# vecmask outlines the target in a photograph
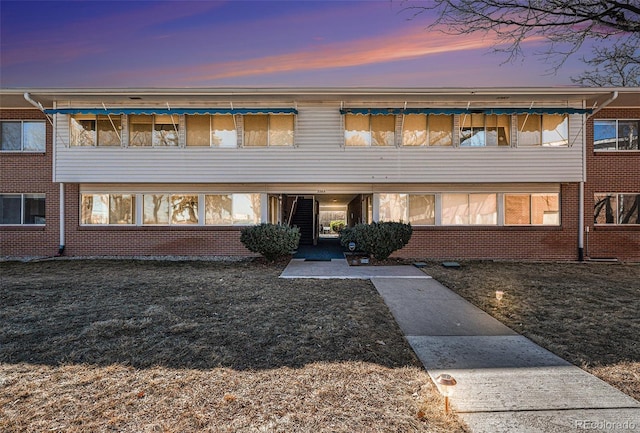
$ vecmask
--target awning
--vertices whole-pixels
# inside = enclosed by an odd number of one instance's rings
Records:
[[[474,108],[374,108],[348,108],[340,110],[341,114],[370,115],[391,115],[414,114],[438,114],[442,115],[463,114],[526,114],[589,114],[593,111],[588,109],[564,108],[560,107],[550,107],[546,108],[482,108],[478,109]]]
[[[217,108],[174,108],[170,109],[166,108],[110,108],[106,109],[102,108],[64,108],[62,109],[52,109],[44,110],[46,114],[68,114],[72,115],[81,114],[108,115],[204,115],[227,114],[239,114],[243,115],[260,114],[298,114],[297,110],[293,108],[245,108],[239,109]]]

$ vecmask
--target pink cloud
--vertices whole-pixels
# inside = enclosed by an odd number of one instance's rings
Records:
[[[481,50],[489,48],[497,42],[493,39],[474,37],[459,38],[437,32],[428,32],[421,28],[407,29],[398,33],[343,43],[335,43],[311,48],[307,50],[283,54],[230,62],[212,63],[179,70],[165,70],[164,74],[178,74],[189,77],[184,81],[201,82],[233,77],[258,75],[282,72],[317,70],[368,65],[413,59],[436,54],[470,50]]]

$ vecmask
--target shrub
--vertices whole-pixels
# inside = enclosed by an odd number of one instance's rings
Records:
[[[334,220],[330,222],[330,227],[332,232],[339,233],[345,226],[345,221],[343,220]]]
[[[300,237],[300,232],[298,227],[294,228],[279,224],[263,223],[258,225],[245,227],[241,231],[241,235],[240,239],[243,244],[248,250],[261,254],[269,261],[273,261],[280,257],[286,256],[290,254],[298,248]]]
[[[385,222],[375,223],[368,224],[358,224],[351,228],[345,228],[341,233],[341,243],[346,249],[350,242],[355,242],[357,249],[371,255],[379,260],[383,260],[389,257],[393,252],[402,248],[409,242],[412,234],[412,229],[411,225],[397,222]]]

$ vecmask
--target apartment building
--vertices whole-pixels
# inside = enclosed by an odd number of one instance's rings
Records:
[[[321,233],[318,215],[322,212],[342,212],[347,224],[390,220],[410,222],[415,229],[410,243],[395,255],[412,258],[561,260],[598,259],[640,260],[640,152],[637,145],[640,116],[640,89],[538,88],[431,89],[427,88],[225,88],[213,89],[0,89],[0,256],[95,256],[250,255],[239,241],[241,227],[266,221],[300,226],[304,242],[313,244]]]

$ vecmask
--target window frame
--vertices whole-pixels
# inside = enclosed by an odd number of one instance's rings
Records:
[[[76,147],[80,148],[89,147],[116,148],[123,146],[123,133],[122,135],[123,126],[122,115],[112,115],[108,114],[92,115],[69,115],[69,135],[70,147]],[[74,134],[72,125],[74,121],[92,121],[94,127],[92,131],[93,135],[92,139],[93,143],[89,145],[83,145],[74,143]],[[115,125],[118,130],[117,134],[119,139],[119,144],[100,144],[101,140],[100,126],[101,122],[108,122],[113,132],[113,126]],[[116,117],[119,124],[120,125],[116,125]]]
[[[637,219],[640,219],[640,192],[603,192],[599,193],[597,191],[594,195],[594,218],[593,222],[595,227],[615,227],[619,228],[624,227],[640,227],[640,222],[636,223],[620,223],[621,216],[621,212],[625,210],[620,208],[620,196],[636,196],[636,200],[637,202],[635,212],[638,216]],[[615,199],[615,207],[613,211],[614,222],[597,222],[596,206],[598,203],[595,198],[599,196],[605,196],[609,197],[613,196]],[[602,210],[601,206],[600,210]]]
[[[0,197],[11,196],[20,198],[20,223],[2,223],[0,220],[0,226],[7,227],[7,226],[20,227],[24,226],[33,227],[42,227],[46,226],[46,193],[0,193]],[[25,208],[26,204],[26,198],[32,198],[27,196],[31,196],[43,200],[43,204],[45,213],[43,217],[44,222],[40,223],[29,223],[25,222],[25,218],[27,213]]]
[[[0,153],[32,153],[39,154],[46,153],[47,139],[47,128],[46,121],[42,120],[6,119],[0,119]],[[2,127],[4,123],[20,123],[20,149],[6,149],[2,148]],[[35,123],[40,124],[44,127],[43,131],[43,141],[38,149],[25,149],[25,125],[30,123]]]
[[[562,202],[560,192],[505,192],[502,199],[503,213],[503,220],[502,222],[505,227],[558,227],[562,226]],[[541,196],[544,195],[556,195],[558,204],[557,217],[557,224],[533,224],[534,219],[533,204],[532,198],[535,196]],[[506,202],[508,196],[528,196],[528,216],[529,222],[519,224],[507,222],[507,207]]]
[[[640,119],[626,118],[621,118],[609,119],[601,118],[599,119],[594,119],[593,126],[593,142],[594,152],[640,152],[640,137],[636,137],[637,142],[638,140],[637,148],[633,149],[620,149],[619,145],[620,143],[619,130],[620,122],[636,122],[636,131],[639,136],[640,134]],[[596,124],[599,122],[615,122],[615,149],[607,148],[600,149],[596,148]]]
[[[570,129],[570,116],[567,114],[548,114],[529,113],[525,114],[516,114],[516,146],[519,148],[565,148],[569,147]],[[545,132],[544,126],[545,122],[545,117],[548,118],[551,116],[560,116],[564,118],[562,123],[566,123],[566,139],[563,140],[563,144],[552,144],[555,142],[545,142],[544,138]],[[521,137],[528,120],[531,116],[536,116],[538,119],[537,131],[535,131],[538,135],[539,140],[535,143],[529,144],[524,143]],[[524,118],[521,126],[520,118]]]
[[[215,148],[234,149],[239,147],[238,128],[238,123],[235,114],[187,114],[185,117],[185,148]],[[214,129],[216,118],[225,117],[229,116],[233,122],[234,125],[233,134],[234,139],[232,145],[225,144],[224,140],[221,144],[214,144],[214,131],[224,131],[219,129]],[[208,121],[208,134],[207,132],[208,141],[208,145],[190,144],[190,140],[189,136],[190,126],[189,127],[190,119],[194,120],[197,118],[206,118]]]
[[[79,225],[83,227],[104,227],[108,226],[119,227],[130,227],[136,225],[137,217],[137,193],[119,192],[80,192],[79,211],[80,211],[79,220]],[[83,214],[84,210],[84,196],[106,196],[108,197],[106,215],[109,222],[105,223],[85,223]],[[131,196],[131,223],[115,223],[111,222],[111,218],[112,210],[111,212],[112,196]]]
[[[296,120],[296,114],[280,114],[268,113],[266,114],[246,114],[242,115],[242,147],[245,148],[290,148],[295,146]],[[282,144],[273,144],[271,121],[273,116],[283,116],[290,117],[291,119],[292,126],[290,143]],[[266,145],[258,144],[248,144],[246,122],[249,117],[267,117],[266,134]]]
[[[400,132],[401,140],[401,146],[405,148],[450,148],[454,146],[454,134],[455,116],[452,114],[436,114],[428,113],[426,114],[414,113],[403,114],[402,127]],[[424,130],[420,129],[419,131],[424,131],[424,144],[419,144],[413,145],[409,144],[405,144],[405,121],[408,116],[417,116],[424,117]],[[448,138],[448,144],[433,144],[432,133],[434,131],[431,126],[431,122],[434,121],[435,117],[446,117],[449,119],[450,127]]]
[[[346,148],[389,148],[396,147],[396,143],[397,133],[396,129],[397,121],[397,115],[391,114],[364,114],[344,113],[343,136],[343,146]],[[365,144],[361,145],[348,144],[351,137],[347,136],[348,131],[359,131],[357,130],[347,130],[347,116],[352,116],[356,118],[360,116],[364,118],[366,117],[368,121],[368,131],[365,133],[369,134],[365,138]],[[374,117],[379,118],[389,118],[393,120],[392,138],[388,144],[374,144],[374,138],[373,119]]]
[[[181,147],[181,138],[180,115],[176,114],[132,114],[127,116],[127,131],[128,135],[127,142],[127,147],[136,148],[177,148]],[[142,117],[151,118],[150,137],[151,141],[150,144],[132,144],[132,128],[134,124],[139,125],[146,125],[150,123],[133,122],[132,120],[137,117],[142,118]],[[156,125],[172,125],[174,129],[168,129],[176,134],[175,143],[174,145],[168,145],[157,144],[157,134],[165,129],[156,130]],[[157,122],[157,117],[169,116],[172,121],[171,123],[163,122]],[[172,116],[177,116],[177,121],[173,121],[174,117]]]
[[[512,116],[508,114],[469,113],[460,116],[458,132],[459,147],[464,148],[507,148],[511,147]],[[505,129],[505,144],[500,144],[500,129],[503,128],[500,123],[501,118],[507,121],[507,125]],[[483,132],[481,144],[463,144],[465,140],[476,141],[474,138],[479,132]],[[488,144],[488,132],[495,129],[495,143]],[[473,126],[474,116],[482,116],[482,126]],[[490,119],[495,119],[495,126],[488,125]],[[463,131],[471,131],[468,137],[463,136]],[[467,119],[469,119],[469,126],[467,127],[464,125]]]

